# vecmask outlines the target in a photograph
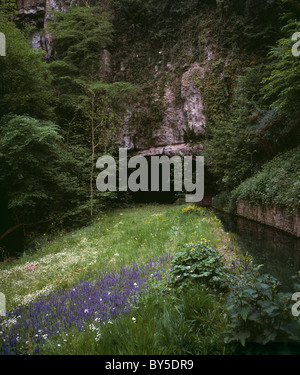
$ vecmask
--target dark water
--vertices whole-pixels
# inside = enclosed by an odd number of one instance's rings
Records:
[[[282,289],[291,292],[291,288],[293,284],[290,277],[300,271],[300,238],[295,237],[270,227],[239,217],[223,213],[219,211],[214,211],[215,215],[221,220],[225,231],[236,234],[236,241],[243,254],[247,252],[252,256],[255,263],[265,265],[261,270],[265,273],[269,273],[279,280],[282,285]]]

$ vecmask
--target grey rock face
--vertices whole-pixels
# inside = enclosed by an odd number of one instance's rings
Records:
[[[207,61],[199,63],[195,61],[193,64],[184,66],[185,70],[178,82],[174,83],[171,77],[177,72],[172,63],[168,62],[166,66],[166,71],[161,73],[161,66],[155,65],[154,70],[154,79],[161,79],[163,74],[165,74],[164,81],[166,81],[162,95],[155,93],[151,99],[154,102],[162,101],[162,120],[152,128],[148,125],[133,126],[129,126],[129,122],[134,123],[133,112],[129,110],[124,117],[123,123],[119,133],[119,141],[120,145],[131,150],[145,150],[153,148],[162,148],[167,152],[167,147],[180,147],[185,144],[187,133],[197,136],[205,134],[205,127],[206,119],[204,114],[202,98],[200,93],[194,82],[195,77],[199,78],[204,77],[207,62],[212,57],[207,52]],[[50,11],[55,10],[64,11],[77,0],[17,0],[18,13],[17,22],[35,25],[38,29],[31,35],[31,42],[34,48],[44,50],[46,59],[54,56],[54,52],[51,47],[51,37],[45,30],[48,21],[51,16]],[[107,50],[103,50],[102,63],[100,70],[105,76],[111,74],[111,61],[112,57]],[[141,106],[137,109],[147,117],[147,109]],[[121,64],[120,70],[126,70],[125,66]],[[159,51],[160,58],[164,51]]]
[[[180,87],[176,86],[174,83],[168,82],[165,86],[164,94],[162,99],[164,108],[162,121],[159,127],[154,129],[150,137],[148,137],[148,143],[144,139],[142,143],[139,138],[140,134],[134,131],[134,129],[128,127],[127,123],[131,116],[129,112],[124,120],[122,130],[122,135],[120,139],[121,144],[125,147],[131,146],[132,149],[145,150],[155,148],[159,150],[172,146],[181,145],[185,144],[185,135],[189,130],[189,134],[194,133],[195,136],[204,135],[206,120],[204,113],[204,108],[200,92],[194,82],[195,76],[199,78],[204,77],[205,71],[205,67],[196,62],[186,69],[186,72],[181,76]],[[172,64],[168,63],[167,68],[172,71],[174,71]]]
[[[195,135],[204,134],[205,132],[205,125],[206,121],[205,116],[203,112],[203,105],[201,95],[198,89],[195,85],[193,80],[195,76],[204,77],[204,69],[196,61],[187,72],[183,74],[181,84],[181,96],[184,103],[183,107],[186,118],[187,124],[190,130],[194,131]]]
[[[16,22],[36,26],[37,30],[34,31],[31,36],[31,42],[33,47],[37,49],[45,51],[45,57],[49,59],[52,55],[51,40],[50,34],[49,36],[45,30],[47,22],[51,16],[49,11],[54,10],[65,10],[76,0],[17,0],[17,5],[18,13],[16,18]]]

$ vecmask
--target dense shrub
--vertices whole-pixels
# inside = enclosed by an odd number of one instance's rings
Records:
[[[285,207],[292,211],[298,207],[300,199],[300,171],[299,167],[300,163],[300,148],[299,146],[289,151],[281,154],[264,165],[259,173],[241,183],[233,193],[233,196],[235,200],[243,199],[251,203],[266,204],[275,204],[279,206]]]
[[[271,346],[263,346],[267,344],[279,344],[276,350],[280,350],[284,349],[284,345],[290,343],[295,344],[299,343],[300,337],[300,326],[299,319],[292,315],[292,307],[291,294],[283,293],[279,291],[279,282],[275,278],[268,274],[259,275],[255,277],[252,272],[245,272],[243,276],[243,281],[244,285],[241,289],[241,283],[231,282],[231,291],[228,295],[226,300],[229,322],[229,330],[230,334],[227,338],[227,343],[234,343],[242,345],[243,349],[238,345],[235,346],[235,350],[247,352],[247,350],[253,350],[253,344],[262,352],[268,352]]]
[[[173,261],[172,261],[169,278],[170,285],[176,287],[183,287],[191,281],[196,281],[218,291],[225,290],[227,287],[224,281],[226,272],[225,259],[218,250],[212,247],[207,239],[203,238],[202,240],[194,244],[188,244],[184,250],[176,254]]]
[[[213,207],[220,210],[230,213],[235,211],[236,205],[232,198],[232,193],[228,191],[224,191],[215,196],[213,202]]]
[[[42,52],[35,50],[28,44],[27,37],[23,32],[19,30],[13,22],[6,19],[4,14],[1,10],[0,15],[0,31],[5,34],[6,40],[6,56],[1,56],[0,73],[0,117],[6,114],[12,113],[21,115],[26,114],[38,118],[49,119],[53,119],[53,93],[51,85],[51,76],[47,65],[43,60]]]
[[[1,174],[0,181],[0,186],[6,197],[8,212],[13,219],[16,226],[37,229],[38,224],[48,225],[52,222],[57,224],[72,220],[74,224],[81,216],[86,218],[89,216],[84,216],[86,201],[86,189],[82,181],[84,163],[74,157],[80,153],[71,152],[65,147],[57,125],[50,121],[40,120],[27,116],[14,116],[6,115],[0,122],[0,170]],[[2,195],[1,200],[5,198]]]

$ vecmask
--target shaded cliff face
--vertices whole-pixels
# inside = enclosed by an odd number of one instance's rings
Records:
[[[210,58],[210,54],[202,61],[195,61],[181,64],[180,70],[174,61],[162,61],[164,56],[168,51],[161,49],[151,61],[151,70],[146,80],[142,84],[142,94],[131,109],[127,111],[119,135],[120,145],[134,151],[145,151],[149,150],[148,154],[186,154],[190,154],[194,149],[203,150],[200,140],[205,136],[206,119],[204,112],[204,107],[201,94],[194,83],[195,77],[204,78],[206,65]],[[51,36],[45,31],[51,10],[59,10],[64,11],[77,0],[17,0],[18,14],[16,22],[23,24],[27,23],[36,27],[31,36],[31,42],[34,48],[44,50],[46,59],[55,58],[55,53],[51,46]],[[116,64],[113,51],[104,50],[101,69],[105,68],[104,76],[108,81],[132,79],[126,76],[128,68],[136,70],[135,60],[130,67],[125,63]],[[153,84],[151,90],[145,89],[149,83]],[[193,141],[196,145],[191,146],[189,141]]]
[[[75,1],[73,0],[17,0],[17,14],[16,21],[17,23],[28,24],[35,26],[35,30],[31,33],[31,42],[34,48],[39,49],[45,51],[45,57],[49,59],[49,58],[53,57],[53,52],[51,46],[51,40],[50,36],[46,33],[45,29],[47,25],[47,22],[50,16],[50,10],[61,10],[63,11]]]
[[[201,95],[193,81],[195,75],[199,77],[204,75],[204,67],[200,66],[198,62],[196,62],[189,67],[188,66],[186,72],[182,75],[178,86],[173,85],[171,80],[166,85],[163,100],[164,108],[165,108],[162,125],[158,130],[154,132],[154,145],[157,146],[183,143],[188,135],[188,134],[193,135],[196,137],[205,134],[205,126],[206,120],[203,111],[203,105]],[[179,100],[175,99],[175,92],[179,90],[180,96]]]
[[[130,149],[143,150],[152,148],[156,148],[158,155],[162,149],[181,153],[189,154],[192,148],[189,144],[189,138],[199,139],[204,137],[205,133],[206,119],[204,113],[204,106],[202,100],[201,94],[194,83],[194,76],[202,77],[205,71],[205,66],[195,62],[188,67],[176,83],[172,79],[168,79],[168,72],[161,74],[157,81],[167,80],[162,91],[157,87],[157,91],[150,94],[149,99],[161,103],[161,120],[153,127],[153,123],[147,124],[145,120],[139,126],[135,123],[132,112],[129,111],[124,121],[124,125],[121,134],[122,145]],[[145,107],[141,106],[137,111],[145,111]],[[168,69],[172,69],[172,65],[168,63]],[[149,150],[149,153],[153,152]]]
[[[202,142],[205,136],[206,130],[206,120],[204,104],[201,93],[194,81],[204,78],[208,68],[208,64],[212,54],[208,53],[206,57],[201,61],[195,61],[191,63],[183,63],[180,69],[174,67],[172,63],[168,62],[164,65],[160,64],[159,66],[153,62],[153,72],[149,74],[149,81],[155,82],[151,92],[146,94],[148,99],[146,102],[140,99],[133,110],[127,112],[120,135],[121,143],[124,147],[134,150],[149,150],[149,155],[154,154],[179,154],[186,155],[192,153],[196,150],[203,152]],[[161,116],[157,122],[155,118],[151,121],[154,110],[151,111],[151,105],[154,103],[158,109]],[[148,117],[141,121],[137,121],[137,114],[148,112]]]

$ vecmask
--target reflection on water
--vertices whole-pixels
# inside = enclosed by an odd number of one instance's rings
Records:
[[[289,290],[292,284],[290,277],[300,271],[300,239],[273,228],[239,217],[218,211],[214,211],[215,215],[221,220],[225,231],[236,234],[237,238],[236,240],[243,253],[247,252],[252,256],[255,263],[264,265],[263,272],[272,274],[275,277],[282,283],[282,289]]]

